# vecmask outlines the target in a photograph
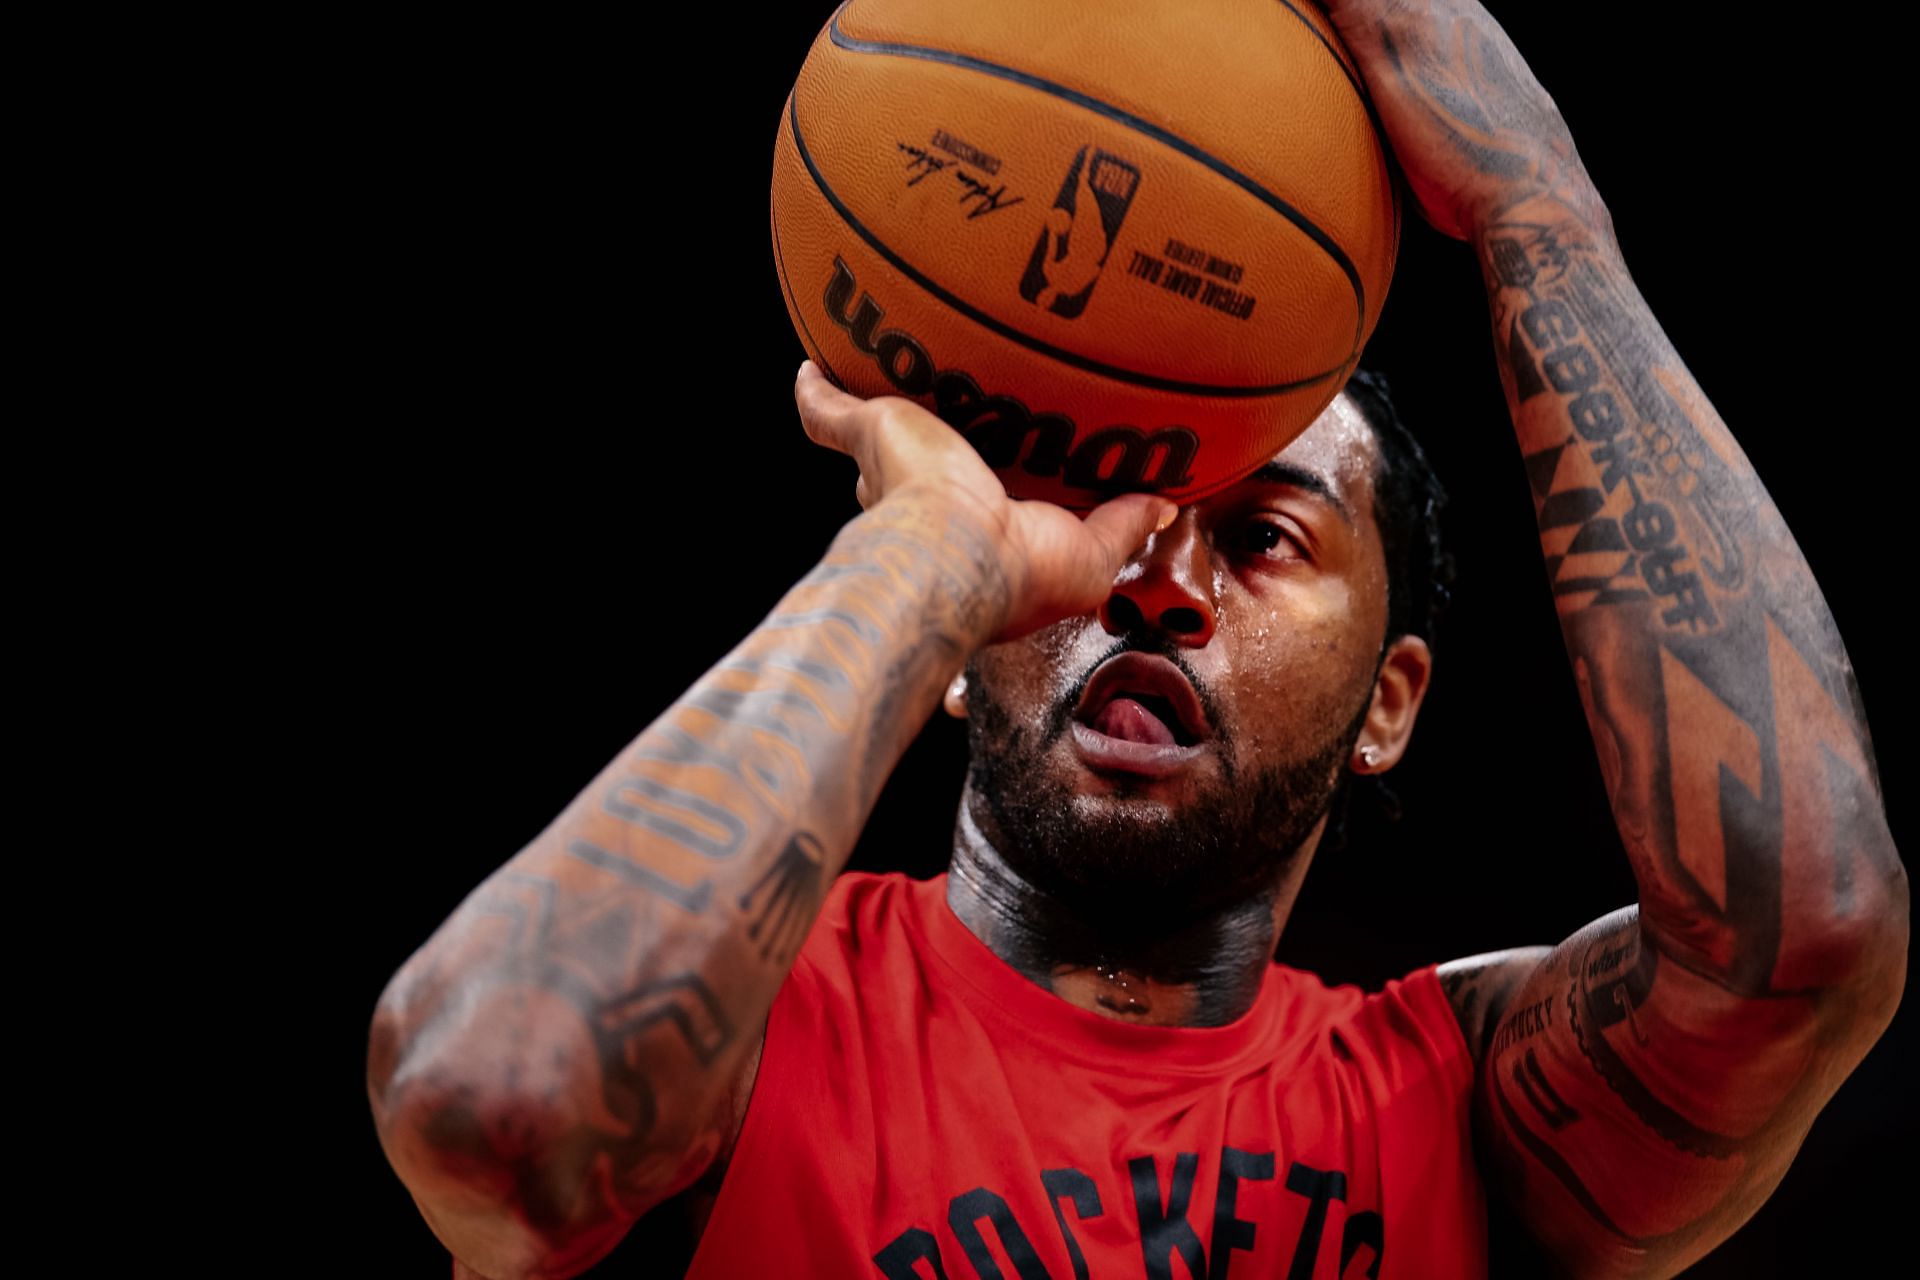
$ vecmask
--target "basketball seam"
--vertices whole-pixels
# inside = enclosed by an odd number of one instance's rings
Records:
[[[838,387],[846,385],[833,369],[824,352],[824,348],[813,335],[804,318],[804,309],[801,305],[799,295],[794,291],[784,263],[777,212],[777,199],[770,199],[770,209],[773,245],[776,258],[776,265],[785,294],[793,302],[793,311],[803,333],[811,356],[816,356],[829,379]]]
[[[1387,135],[1376,106],[1363,83],[1349,66],[1347,61],[1312,21],[1307,18],[1290,0],[1279,0],[1308,30],[1321,44],[1349,82],[1368,117],[1385,153],[1393,223],[1391,235],[1395,248],[1389,258],[1389,278],[1393,262],[1397,257],[1397,246],[1401,230],[1401,196],[1395,174],[1396,161],[1390,147],[1386,145]]]
[[[1178,151],[1241,188],[1291,222],[1333,261],[1346,277],[1354,293],[1356,309],[1355,337],[1348,357],[1360,348],[1366,322],[1364,286],[1352,261],[1326,231],[1263,185],[1192,143],[1113,104],[1033,74],[957,52],[923,46],[865,40],[845,34],[840,27],[840,16],[847,6],[842,4],[829,21],[829,36],[834,45],[851,53],[909,57],[944,63],[1021,84],[1067,101],[1111,120]],[[1375,138],[1384,147],[1383,134]]]
[[[1345,60],[1327,39],[1325,35],[1289,0],[1279,0],[1280,4],[1291,12],[1294,16],[1324,48],[1354,89],[1362,104],[1371,108],[1371,102],[1363,86]]]

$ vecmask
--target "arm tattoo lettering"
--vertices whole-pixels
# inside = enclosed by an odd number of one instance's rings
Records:
[[[1740,991],[1760,995],[1836,985],[1850,977],[1854,958],[1835,939],[1872,937],[1903,876],[1886,832],[1869,732],[1842,644],[1813,579],[1763,486],[1646,311],[1608,239],[1588,232],[1555,196],[1544,195],[1483,230],[1480,245],[1496,344],[1534,498],[1545,565],[1620,831],[1639,880],[1651,940]]]
[[[781,854],[740,899],[741,909],[755,912],[747,935],[759,943],[763,958],[784,960],[798,944],[811,917],[808,908],[822,892],[825,856],[817,839],[806,832],[795,833]],[[753,905],[764,889],[767,893],[758,909]]]
[[[1536,969],[1513,1001],[1480,1079],[1476,1124],[1506,1195],[1560,1256],[1630,1255],[1638,1266],[1672,1268],[1673,1259],[1696,1256],[1744,1219],[1754,1186],[1782,1172],[1831,1078],[1819,1062],[1825,1025],[1814,997],[1802,994],[1751,996],[1731,991],[1713,975],[1692,971],[1648,942],[1640,926],[1640,908],[1631,906],[1579,932]],[[1549,1007],[1542,1020],[1530,1012],[1543,1002]],[[1547,1178],[1565,1198],[1542,1189]]]
[[[1382,8],[1378,33],[1396,97],[1434,144],[1433,170],[1461,175],[1462,217],[1482,268],[1496,359],[1530,486],[1547,580],[1639,902],[1564,942],[1511,996],[1479,1075],[1475,1120],[1510,1202],[1563,1263],[1610,1274],[1673,1274],[1742,1223],[1784,1171],[1813,1117],[1891,1017],[1906,932],[1907,883],[1886,827],[1881,785],[1859,688],[1819,586],[1745,454],[1667,340],[1626,271],[1610,219],[1555,108],[1503,35],[1467,0],[1415,0]]]
[[[562,1251],[605,1227],[610,1205],[635,1214],[685,1183],[719,1147],[717,1105],[754,1047],[744,1030],[760,1026],[891,766],[937,702],[944,681],[1005,611],[1004,586],[988,535],[941,511],[899,503],[863,515],[754,632],[633,742],[542,836],[481,885],[396,976],[375,1026],[368,1078],[378,1117],[405,1116],[447,1167],[493,1184],[509,1170],[519,1211]]]

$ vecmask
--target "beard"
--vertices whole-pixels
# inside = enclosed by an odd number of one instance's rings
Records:
[[[1091,666],[1036,727],[1021,724],[996,694],[976,663],[968,664],[969,793],[985,806],[988,835],[1008,868],[1085,919],[1099,919],[1118,933],[1158,932],[1253,901],[1269,903],[1312,830],[1329,810],[1371,703],[1371,683],[1346,721],[1277,761],[1250,768],[1239,757],[1233,726],[1222,721],[1216,701],[1174,649],[1122,642]],[[1047,759],[1069,728],[1084,687],[1102,661],[1127,650],[1153,652],[1172,661],[1190,680],[1216,731],[1211,741],[1218,767],[1175,807],[1151,799],[1154,779],[1108,775],[1107,794],[1088,804]]]

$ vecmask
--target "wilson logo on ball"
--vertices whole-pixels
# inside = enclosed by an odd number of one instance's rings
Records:
[[[1094,493],[1165,490],[1193,483],[1192,465],[1200,445],[1198,434],[1185,426],[1170,426],[1148,431],[1126,424],[1105,426],[1076,441],[1080,429],[1063,413],[1033,413],[1016,397],[985,392],[975,378],[961,369],[939,369],[923,344],[901,328],[878,328],[886,312],[858,285],[850,268],[838,255],[823,297],[827,316],[847,334],[855,349],[873,358],[888,381],[905,397],[933,396],[936,414],[967,438],[991,468],[998,470],[1018,465],[1031,476],[1058,477],[1065,484]]]
[[[1019,286],[1024,299],[1065,318],[1077,318],[1084,310],[1138,186],[1140,169],[1112,154],[1083,146],[1074,158],[1059,193],[1041,229]]]

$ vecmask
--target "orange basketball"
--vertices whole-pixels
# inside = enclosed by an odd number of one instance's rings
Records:
[[[810,357],[853,394],[911,396],[965,434],[1014,492],[1084,510],[1116,492],[1147,489],[1185,503],[1224,487],[1259,466],[1307,426],[1340,389],[1374,327],[1392,272],[1399,238],[1399,197],[1356,70],[1324,16],[1305,0],[848,0],[816,38],[782,113],[772,179],[773,249],[787,308]]]

